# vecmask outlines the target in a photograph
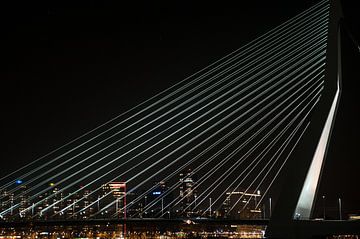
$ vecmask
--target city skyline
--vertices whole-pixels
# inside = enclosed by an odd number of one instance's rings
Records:
[[[4,126],[5,136],[8,140],[2,156],[6,161],[2,170],[10,172],[29,161],[98,125],[177,82],[201,67],[221,57],[225,53],[235,49],[258,35],[259,27],[264,32],[309,6],[304,3],[294,6],[280,1],[266,6],[273,6],[273,12],[266,8],[260,9],[265,15],[258,19],[251,18],[251,24],[240,25],[233,23],[250,17],[244,5],[241,16],[236,16],[236,10],[225,7],[217,9],[213,5],[208,8],[209,12],[197,15],[198,6],[150,6],[154,13],[143,7],[139,13],[130,16],[141,19],[134,24],[126,14],[110,24],[103,29],[104,24],[115,19],[116,14],[107,6],[102,9],[99,22],[91,17],[98,11],[90,7],[85,11],[95,28],[90,24],[84,27],[85,31],[78,32],[78,28],[87,21],[78,17],[76,8],[59,8],[49,5],[45,17],[32,15],[33,21],[41,24],[25,23],[20,20],[15,24],[16,30],[8,30],[16,36],[30,35],[34,39],[17,50],[15,56],[21,55],[21,59],[10,59],[10,70],[7,75],[9,82],[9,96],[3,101],[7,112]],[[352,206],[351,210],[355,210],[359,196],[353,185],[345,185],[346,180],[356,181],[359,164],[356,160],[356,136],[358,132],[356,98],[353,93],[357,82],[345,80],[358,77],[353,68],[359,58],[346,34],[344,34],[344,73],[344,92],[349,91],[341,102],[340,112],[337,120],[339,127],[335,126],[332,144],[337,146],[331,148],[323,176],[319,193],[327,198],[327,203],[334,202],[340,197],[349,204],[344,205],[345,209]],[[219,33],[224,31],[223,36],[213,34],[213,29],[230,20],[234,21]],[[261,26],[267,16],[274,15],[278,18]],[[343,156],[353,164],[339,164]],[[36,76],[40,69],[45,69],[38,81]],[[38,27],[48,29],[51,34],[44,34]],[[175,16],[162,12],[170,9],[175,12]],[[29,26],[36,31],[28,33],[25,28]],[[12,164],[16,159],[20,159],[18,165]],[[28,81],[26,72],[31,76],[32,81]],[[29,66],[27,62],[32,59],[36,59]],[[180,11],[190,12],[190,17]],[[282,9],[276,8],[276,4],[282,5]],[[255,5],[249,5],[248,9],[254,9]],[[125,78],[118,72],[126,72]],[[345,5],[345,10],[349,12],[350,7]],[[117,29],[116,23],[120,23],[121,28]],[[105,31],[98,35],[100,28]],[[318,196],[318,204],[323,202]],[[205,31],[198,31],[202,26]],[[53,76],[56,80],[48,81]],[[355,30],[354,36],[359,36]],[[92,56],[93,48],[96,54]],[[118,82],[119,78],[126,79]],[[9,44],[15,47],[16,43]],[[196,59],[193,63],[190,59]],[[70,78],[70,82],[64,80]]]
[[[127,195],[126,190],[131,190],[131,188],[127,189],[125,182],[111,182],[101,186],[102,189],[95,194],[91,193],[95,188],[87,188],[76,193],[69,191],[62,191],[55,183],[51,182],[47,191],[37,196],[36,201],[29,201],[32,195],[25,193],[27,188],[23,181],[18,180],[14,183],[20,187],[18,191],[12,192],[5,189],[0,191],[0,211],[3,211],[18,203],[20,204],[20,208],[15,208],[0,218],[2,221],[9,222],[20,220],[57,220],[61,219],[74,220],[99,219],[118,218],[122,219],[133,218],[151,218],[155,217],[166,218],[199,218],[203,217],[218,218],[241,219],[267,219],[271,214],[268,202],[265,202],[259,206],[257,204],[257,197],[261,198],[261,193],[259,189],[255,194],[249,193],[253,190],[248,190],[234,191],[233,189],[226,193],[226,200],[220,205],[206,205],[207,201],[202,207],[196,208],[196,200],[202,199],[196,195],[202,193],[195,188],[197,182],[193,178],[191,168],[177,175],[180,183],[174,191],[169,191],[170,186],[165,182],[154,182],[155,188],[151,191],[146,193],[144,197],[138,200],[137,196],[142,195],[145,191],[133,191]],[[174,205],[173,200],[180,197],[182,203]],[[80,190],[84,186],[79,186]],[[234,201],[234,197],[238,199]]]

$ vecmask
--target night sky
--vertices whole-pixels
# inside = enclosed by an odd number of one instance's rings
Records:
[[[120,1],[95,3],[86,2],[67,4],[62,1],[53,1],[47,5],[29,3],[1,7],[1,56],[3,60],[1,74],[1,135],[2,143],[0,153],[1,162],[0,175],[4,175],[41,156],[127,110],[174,84],[292,17],[309,7],[317,1],[297,1],[274,0],[270,1],[255,1],[240,5],[232,5],[223,1],[219,3],[195,4],[191,1],[150,1],[146,4],[124,4]],[[349,211],[360,210],[360,191],[358,186],[360,170],[360,159],[358,154],[360,127],[358,88],[360,77],[360,54],[345,33],[343,39],[343,93],[331,148],[324,171],[319,194],[327,196],[328,204],[335,208],[338,196],[343,197],[344,209]],[[344,10],[347,23],[355,38],[360,40],[360,17],[354,1],[344,1]]]

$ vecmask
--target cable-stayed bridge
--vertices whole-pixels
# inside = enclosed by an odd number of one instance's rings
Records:
[[[265,212],[272,213],[274,219],[270,224],[274,230],[293,219],[309,219],[335,115],[340,93],[341,75],[340,48],[338,35],[341,12],[339,7],[328,1],[322,1],[307,10],[163,92],[56,150],[8,175],[1,178],[1,218],[7,221],[28,220],[88,220],[108,218],[130,219],[135,218],[238,218],[242,215],[255,219],[266,217]],[[273,188],[284,178],[290,186],[284,186],[285,192],[278,195],[280,203],[276,203]],[[275,208],[266,208],[272,198]],[[285,177],[296,168],[296,173],[291,177]],[[301,150],[308,146],[311,150]]]

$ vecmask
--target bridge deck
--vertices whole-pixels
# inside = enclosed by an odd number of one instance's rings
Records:
[[[187,224],[209,227],[218,226],[241,225],[267,226],[269,221],[270,220],[241,220],[225,219],[195,218],[191,219],[187,218],[177,219],[168,219],[148,218],[144,219],[136,218],[131,219],[109,219],[111,220],[103,219],[81,220],[49,220],[45,221],[0,222],[0,228],[16,228],[20,229],[59,226],[93,226],[98,225],[102,226],[107,225],[118,225],[125,224],[130,227],[142,227],[146,228],[150,227],[167,228],[178,228],[179,226],[183,226]],[[281,232],[291,231],[292,236],[296,235],[297,238],[308,238],[312,236],[345,235],[346,234],[360,235],[360,220],[352,221],[327,221],[329,220],[319,221],[310,220],[308,221],[296,220],[290,225],[285,225],[278,230],[279,236],[283,236]]]
[[[161,225],[195,223],[193,224],[216,225],[267,225],[269,220],[258,219],[260,220],[243,220],[221,219],[211,219],[207,218],[195,219],[190,219],[186,218],[180,219],[168,219],[148,218],[144,219],[136,218],[131,219],[103,219],[81,220],[57,220],[35,221],[28,221],[6,222],[0,222],[0,228],[26,227],[47,226],[58,226],[65,225],[63,226],[72,225],[76,226],[87,225],[111,225],[118,224],[137,225],[139,226],[152,224],[161,226]]]

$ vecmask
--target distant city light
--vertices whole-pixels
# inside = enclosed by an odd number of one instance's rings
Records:
[[[16,180],[16,182],[14,183],[18,184],[18,185],[23,183],[23,181],[21,180]]]

